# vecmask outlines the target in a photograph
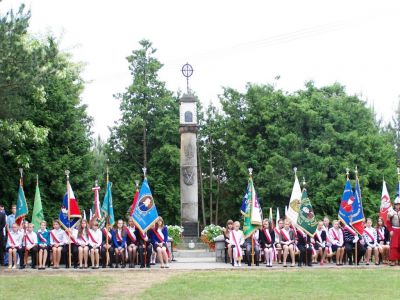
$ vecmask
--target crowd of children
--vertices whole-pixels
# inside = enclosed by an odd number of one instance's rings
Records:
[[[291,224],[290,219],[279,219],[277,228],[273,228],[269,219],[264,219],[261,228],[253,232],[246,240],[240,228],[240,222],[228,220],[224,234],[228,257],[234,266],[241,266],[241,262],[244,258],[250,266],[253,262],[257,267],[261,261],[268,267],[272,267],[273,263],[280,264],[287,268],[290,259],[290,267],[298,266],[307,265],[333,263],[340,266],[347,262],[350,266],[363,260],[367,266],[371,263],[372,253],[375,265],[389,263],[390,236],[383,219],[379,218],[375,227],[369,217],[366,221],[363,235],[358,234],[350,227],[337,220],[330,223],[329,218],[325,217],[323,221],[319,221],[315,234],[311,236]],[[345,256],[347,261],[343,260]]]
[[[28,256],[32,257],[29,266],[34,269],[43,270],[51,266],[55,269],[59,269],[62,261],[67,268],[72,267],[86,270],[90,266],[94,269],[110,267],[111,268],[134,268],[136,264],[143,268],[150,268],[150,265],[155,264],[157,258],[161,268],[169,268],[170,255],[168,247],[168,230],[160,216],[153,227],[143,235],[135,226],[131,217],[126,225],[122,220],[118,220],[114,227],[99,229],[99,222],[82,220],[77,228],[62,230],[60,220],[54,220],[52,226],[53,228],[49,230],[45,221],[41,222],[39,230],[35,231],[34,224],[25,221],[19,226],[15,222],[7,232],[6,252],[8,256],[8,269],[16,269],[19,261],[19,269],[23,269],[28,266]]]

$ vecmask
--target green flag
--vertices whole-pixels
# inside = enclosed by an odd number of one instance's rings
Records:
[[[317,223],[310,200],[308,197],[306,189],[304,187],[302,194],[300,207],[297,222],[297,226],[310,236],[311,236],[312,238],[315,233],[317,227]]]
[[[244,219],[243,232],[246,239],[248,237],[262,225],[262,211],[258,201],[257,195],[254,186],[253,181],[251,175],[248,182],[247,191],[243,200],[245,203],[242,204],[242,211],[244,211]]]
[[[111,182],[108,182],[106,192],[104,197],[103,204],[101,209],[103,214],[104,219],[105,221],[108,217],[108,224],[112,226],[113,226],[115,222],[114,218],[114,214],[112,200],[112,194],[111,190],[112,184]]]
[[[41,199],[39,187],[38,182],[37,182],[35,194],[33,210],[32,217],[32,223],[33,223],[35,227],[35,231],[39,230],[40,224],[44,219],[44,217]]]
[[[25,197],[23,188],[22,177],[20,179],[20,183],[18,193],[18,197],[16,207],[16,211],[15,222],[19,225],[20,225],[25,217],[28,213],[28,208]]]

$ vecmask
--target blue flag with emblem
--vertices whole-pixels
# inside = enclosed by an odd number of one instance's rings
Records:
[[[147,231],[156,221],[158,217],[158,213],[148,182],[147,178],[145,177],[140,189],[139,195],[134,207],[132,215],[133,220],[137,228],[143,233]]]
[[[340,205],[338,215],[339,219],[347,225],[351,225],[351,221],[354,209],[353,208],[354,203],[355,199],[350,181],[351,180],[347,179],[345,185]]]

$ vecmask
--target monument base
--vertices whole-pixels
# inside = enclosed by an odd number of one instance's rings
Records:
[[[199,223],[197,222],[182,222],[182,225],[184,229],[183,236],[186,237],[194,237],[198,238],[199,236]]]

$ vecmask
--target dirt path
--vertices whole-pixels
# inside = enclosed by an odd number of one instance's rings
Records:
[[[168,270],[148,270],[150,271],[134,272],[108,272],[107,276],[110,275],[115,279],[106,286],[104,296],[100,299],[138,299],[137,297],[143,292],[154,284],[166,281],[168,279],[173,276],[186,272],[188,271]]]

